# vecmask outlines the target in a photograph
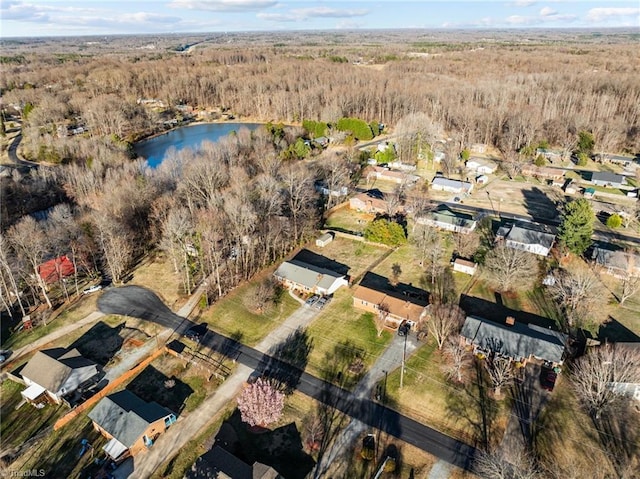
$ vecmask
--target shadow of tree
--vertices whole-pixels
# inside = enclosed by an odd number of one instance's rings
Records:
[[[591,418],[598,435],[599,442],[619,477],[640,477],[640,421],[629,400],[620,400],[617,405],[604,411],[599,419]]]
[[[147,366],[144,370],[129,383],[126,388],[147,402],[155,402],[175,413],[177,415],[181,413],[184,408],[186,400],[194,391],[189,385],[174,377],[169,377],[151,366]]]
[[[312,341],[305,328],[298,328],[283,341],[275,345],[269,350],[268,355],[264,355],[256,369],[255,375],[267,377],[274,381],[285,394],[291,394],[296,388],[300,380],[302,373],[306,367],[309,355],[313,347]]]
[[[80,337],[73,342],[68,349],[77,349],[82,356],[103,366],[107,364],[116,354],[122,347],[124,340],[121,334],[125,326],[125,321],[114,327],[112,327],[101,321],[94,325]]]
[[[497,402],[488,395],[490,387],[485,377],[482,366],[479,361],[475,359],[474,364],[476,374],[475,381],[468,384],[457,385],[448,389],[449,393],[446,399],[446,409],[449,414],[465,421],[471,426],[473,445],[485,448],[489,448],[494,437],[493,432],[494,423],[498,415],[499,409]]]

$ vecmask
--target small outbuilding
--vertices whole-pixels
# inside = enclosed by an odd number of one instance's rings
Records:
[[[316,246],[320,247],[324,247],[326,246],[333,241],[334,237],[333,233],[328,232],[317,238],[315,242]]]
[[[478,264],[471,261],[460,258],[456,258],[453,263],[453,271],[459,272],[473,276],[477,272]]]

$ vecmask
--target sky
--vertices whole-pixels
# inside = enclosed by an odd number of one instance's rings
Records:
[[[0,37],[17,37],[157,33],[306,30],[429,28],[589,28],[634,27],[640,31],[640,0],[545,0],[466,1],[448,0],[379,1],[349,0],[340,1],[304,0],[154,0],[132,1],[108,0],[0,0]]]

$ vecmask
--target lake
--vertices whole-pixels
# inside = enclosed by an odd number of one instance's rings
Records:
[[[250,123],[207,123],[181,127],[164,134],[140,142],[133,146],[136,154],[146,159],[150,167],[155,168],[162,162],[168,150],[173,147],[177,150],[188,148],[198,149],[204,140],[215,142],[220,138],[227,135],[233,131],[237,131],[243,126],[253,130],[261,125]]]

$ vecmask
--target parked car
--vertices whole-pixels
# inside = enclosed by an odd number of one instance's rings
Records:
[[[318,300],[314,306],[319,309],[321,309],[325,307],[331,300],[331,298],[326,296],[323,296]]]
[[[557,378],[557,374],[554,370],[550,369],[543,368],[540,377],[541,387],[549,392],[553,391]]]
[[[83,290],[83,294],[88,294],[96,292],[102,290],[102,286],[100,285],[95,285],[93,286],[92,286]]]
[[[190,328],[185,332],[184,337],[193,341],[194,341],[198,344],[207,332],[207,326],[206,322],[201,324],[197,325]]]
[[[404,336],[408,335],[413,324],[413,322],[405,320],[403,320],[398,328],[398,335],[400,336]]]
[[[375,437],[373,434],[369,434],[363,438],[363,443],[361,453],[361,457],[366,460],[370,460],[374,459],[375,455]]]
[[[318,295],[314,295],[312,296],[306,300],[305,304],[308,306],[311,306],[315,304],[320,298],[320,296]]]

